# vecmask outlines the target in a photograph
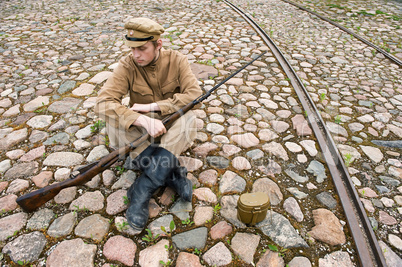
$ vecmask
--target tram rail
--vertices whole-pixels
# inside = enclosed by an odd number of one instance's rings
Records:
[[[364,43],[377,51],[382,54],[397,65],[402,66],[402,61],[391,54],[387,52],[383,49],[376,45],[359,35],[347,28],[335,22],[330,19],[325,17],[298,4],[287,0],[281,0],[284,2],[292,5],[317,17],[329,23],[350,34]]]
[[[316,137],[331,175],[343,209],[346,217],[347,223],[355,243],[360,265],[365,267],[376,266],[387,266],[383,255],[374,232],[368,219],[366,213],[340,154],[324,122],[307,90],[283,54],[266,32],[244,11],[227,0],[223,1],[247,21],[246,22],[256,31],[271,50],[274,55],[283,69],[294,89],[305,111],[311,127]]]

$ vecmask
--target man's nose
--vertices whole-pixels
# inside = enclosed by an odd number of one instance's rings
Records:
[[[140,55],[139,51],[136,49],[132,49],[132,53],[135,58],[138,58]]]

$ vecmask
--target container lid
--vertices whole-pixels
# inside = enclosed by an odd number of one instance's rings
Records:
[[[265,204],[268,203],[269,199],[267,194],[263,192],[256,192],[254,193],[246,193],[241,195],[239,199],[239,201],[243,204],[247,206],[260,206]]]

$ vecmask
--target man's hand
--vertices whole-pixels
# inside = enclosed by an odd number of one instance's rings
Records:
[[[151,118],[147,116],[141,114],[133,124],[135,126],[140,126],[144,128],[145,128],[149,135],[155,138],[163,134],[167,131],[164,125],[161,120]]]
[[[146,113],[154,111],[160,111],[160,107],[156,104],[158,103],[144,104],[139,104],[135,103],[130,109],[134,111],[142,113]]]

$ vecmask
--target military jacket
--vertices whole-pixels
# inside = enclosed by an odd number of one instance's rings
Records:
[[[150,65],[143,67],[136,65],[131,53],[127,56],[122,58],[113,73],[108,79],[102,88],[97,98],[95,110],[98,116],[114,127],[123,127],[127,131],[132,124],[141,114],[129,109],[128,107],[122,104],[122,100],[128,93],[129,97],[129,107],[131,107],[136,103],[142,104],[157,103],[161,110],[161,115],[164,116],[173,113],[201,95],[201,91],[196,78],[191,70],[187,57],[176,51],[161,49],[159,58],[156,62]]]

